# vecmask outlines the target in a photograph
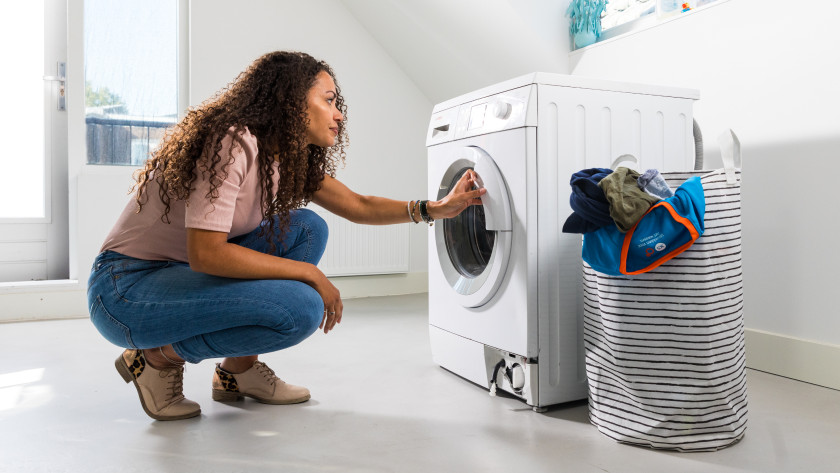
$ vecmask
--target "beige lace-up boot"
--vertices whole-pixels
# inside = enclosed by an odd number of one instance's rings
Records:
[[[310,399],[310,393],[307,388],[296,386],[286,383],[275,375],[274,371],[263,362],[255,361],[251,368],[241,374],[232,374],[222,369],[217,362],[212,385],[212,397],[214,401],[228,402],[241,400],[246,396],[263,403],[272,404],[291,404],[303,402]]]
[[[183,394],[183,366],[175,366],[159,370],[148,364],[141,350],[135,349],[124,350],[115,362],[116,369],[127,383],[133,381],[139,395],[142,407],[149,416],[157,420],[177,420],[198,416],[201,412],[199,404],[185,398]]]

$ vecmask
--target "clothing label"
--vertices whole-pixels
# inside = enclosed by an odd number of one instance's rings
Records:
[[[637,248],[643,248],[651,245],[660,240],[664,238],[664,234],[661,232],[657,232],[653,234],[640,239],[637,244]]]

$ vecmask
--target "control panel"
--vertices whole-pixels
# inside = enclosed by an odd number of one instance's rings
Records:
[[[536,93],[536,85],[529,85],[487,97],[437,112],[432,116],[427,136],[427,146],[457,139],[526,126],[528,117],[529,106]]]

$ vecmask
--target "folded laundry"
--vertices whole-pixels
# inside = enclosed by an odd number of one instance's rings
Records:
[[[662,199],[666,199],[673,196],[675,194],[657,169],[649,169],[640,175],[637,181],[638,187],[649,194]]]
[[[564,224],[562,229],[563,233],[587,233],[607,225],[614,224],[609,209],[609,203],[598,183],[613,172],[611,169],[597,168],[591,168],[579,171],[573,174],[570,180],[572,191],[570,198],[570,205],[573,211]]]
[[[637,171],[624,167],[618,167],[615,171],[601,180],[598,184],[604,193],[609,204],[609,213],[619,231],[626,232],[632,228],[650,208],[654,204],[661,199],[651,195],[639,188],[637,181],[640,175]]]

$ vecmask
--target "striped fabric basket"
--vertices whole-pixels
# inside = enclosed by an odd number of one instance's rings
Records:
[[[673,189],[692,176],[701,176],[706,201],[705,232],[689,249],[652,271],[635,276],[617,277],[599,273],[584,263],[584,336],[589,394],[590,420],[602,433],[618,441],[647,447],[685,451],[717,450],[733,444],[742,438],[746,429],[747,413],[741,248],[740,173],[739,149],[729,153],[724,152],[725,170],[662,174]]]

